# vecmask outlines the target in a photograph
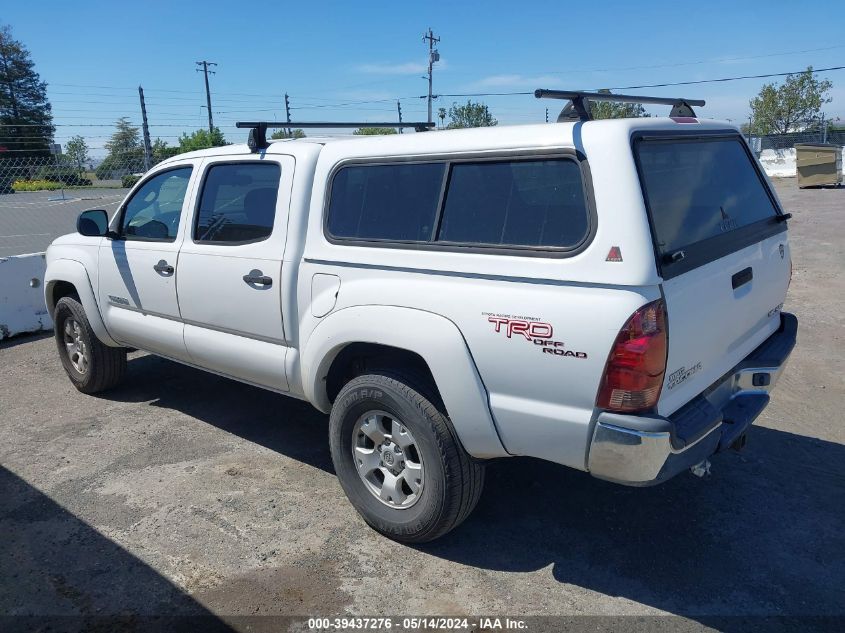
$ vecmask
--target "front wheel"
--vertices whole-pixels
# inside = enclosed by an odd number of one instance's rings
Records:
[[[125,348],[110,347],[102,343],[96,336],[91,327],[81,303],[73,297],[64,297],[58,301],[54,313],[54,331],[59,354],[63,367],[74,386],[81,392],[90,394],[100,392],[118,385],[124,378],[127,364]]]
[[[388,375],[370,374],[355,378],[343,387],[333,406],[330,421],[330,443],[333,462],[340,482],[349,500],[369,525],[390,538],[404,542],[425,542],[438,538],[461,523],[477,504],[483,486],[484,468],[464,451],[445,416],[432,402],[411,386]]]

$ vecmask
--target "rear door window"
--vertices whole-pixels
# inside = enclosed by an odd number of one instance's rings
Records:
[[[721,237],[736,233],[751,239],[749,244],[759,240],[761,236],[754,237],[752,227],[770,225],[779,212],[740,138],[722,138],[708,139],[642,139],[636,145],[642,184],[649,209],[657,248],[664,262],[679,261],[697,250],[696,245],[709,244]],[[721,249],[711,249],[711,253],[718,253]],[[743,246],[735,240],[737,248]]]
[[[201,194],[193,238],[196,243],[241,243],[259,241],[270,236],[273,229],[281,170],[279,163],[246,162],[213,165],[208,168]]]

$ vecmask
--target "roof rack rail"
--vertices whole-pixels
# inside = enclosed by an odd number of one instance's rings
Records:
[[[557,122],[581,120],[579,121],[592,121],[589,105],[589,101],[606,101],[632,103],[669,105],[673,106],[670,113],[670,117],[695,117],[696,115],[691,106],[704,106],[706,101],[683,98],[673,98],[615,94],[608,92],[592,92],[559,90],[537,89],[534,93],[536,98],[566,99],[570,101],[563,109],[558,117]]]
[[[249,128],[248,146],[252,152],[256,152],[269,146],[266,136],[267,129],[272,128],[304,129],[335,128],[364,128],[379,127],[402,128],[414,128],[417,132],[426,131],[436,126],[431,122],[273,122],[255,121],[253,122],[236,122],[236,128]]]

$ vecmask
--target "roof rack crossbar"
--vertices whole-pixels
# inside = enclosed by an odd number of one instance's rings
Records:
[[[571,101],[561,112],[558,118],[558,122],[575,120],[586,121],[592,120],[589,105],[590,101],[602,101],[649,104],[672,105],[671,117],[696,117],[691,106],[705,106],[705,100],[694,99],[633,95],[615,94],[607,92],[593,92],[558,90],[537,89],[534,93],[536,98],[564,99]]]
[[[396,128],[413,128],[419,132],[425,131],[435,127],[435,122],[272,122],[254,121],[246,122],[240,121],[235,124],[235,128],[246,128],[250,129],[248,144],[253,153],[266,148],[269,146],[266,136],[267,129],[274,128],[300,129],[361,128],[383,127]]]

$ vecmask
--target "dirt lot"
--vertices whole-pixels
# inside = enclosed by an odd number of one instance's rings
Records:
[[[760,616],[845,616],[845,348],[845,189],[799,191],[790,179],[777,184],[785,207],[795,215],[790,224],[795,271],[786,309],[800,316],[799,344],[769,407],[752,430],[746,451],[717,456],[710,479],[700,480],[685,474],[657,488],[629,490],[555,465],[523,458],[490,463],[485,492],[477,510],[461,528],[435,544],[413,548],[390,542],[366,527],[350,507],[333,475],[327,444],[327,419],[305,404],[139,353],[131,355],[128,381],[122,388],[97,398],[81,395],[65,380],[50,337],[18,338],[1,345],[0,404],[0,614],[76,615],[86,618],[121,615],[130,629],[138,622],[131,615],[207,615],[242,629],[258,627],[260,620],[236,618],[249,615],[438,614],[684,616],[648,621],[648,629],[709,626],[740,631],[789,621],[761,620]],[[574,627],[595,630],[598,620],[574,619]],[[816,621],[796,626],[799,631],[833,623]],[[616,628],[645,622],[632,618],[616,621]],[[724,615],[745,616],[736,620],[713,620]]]

